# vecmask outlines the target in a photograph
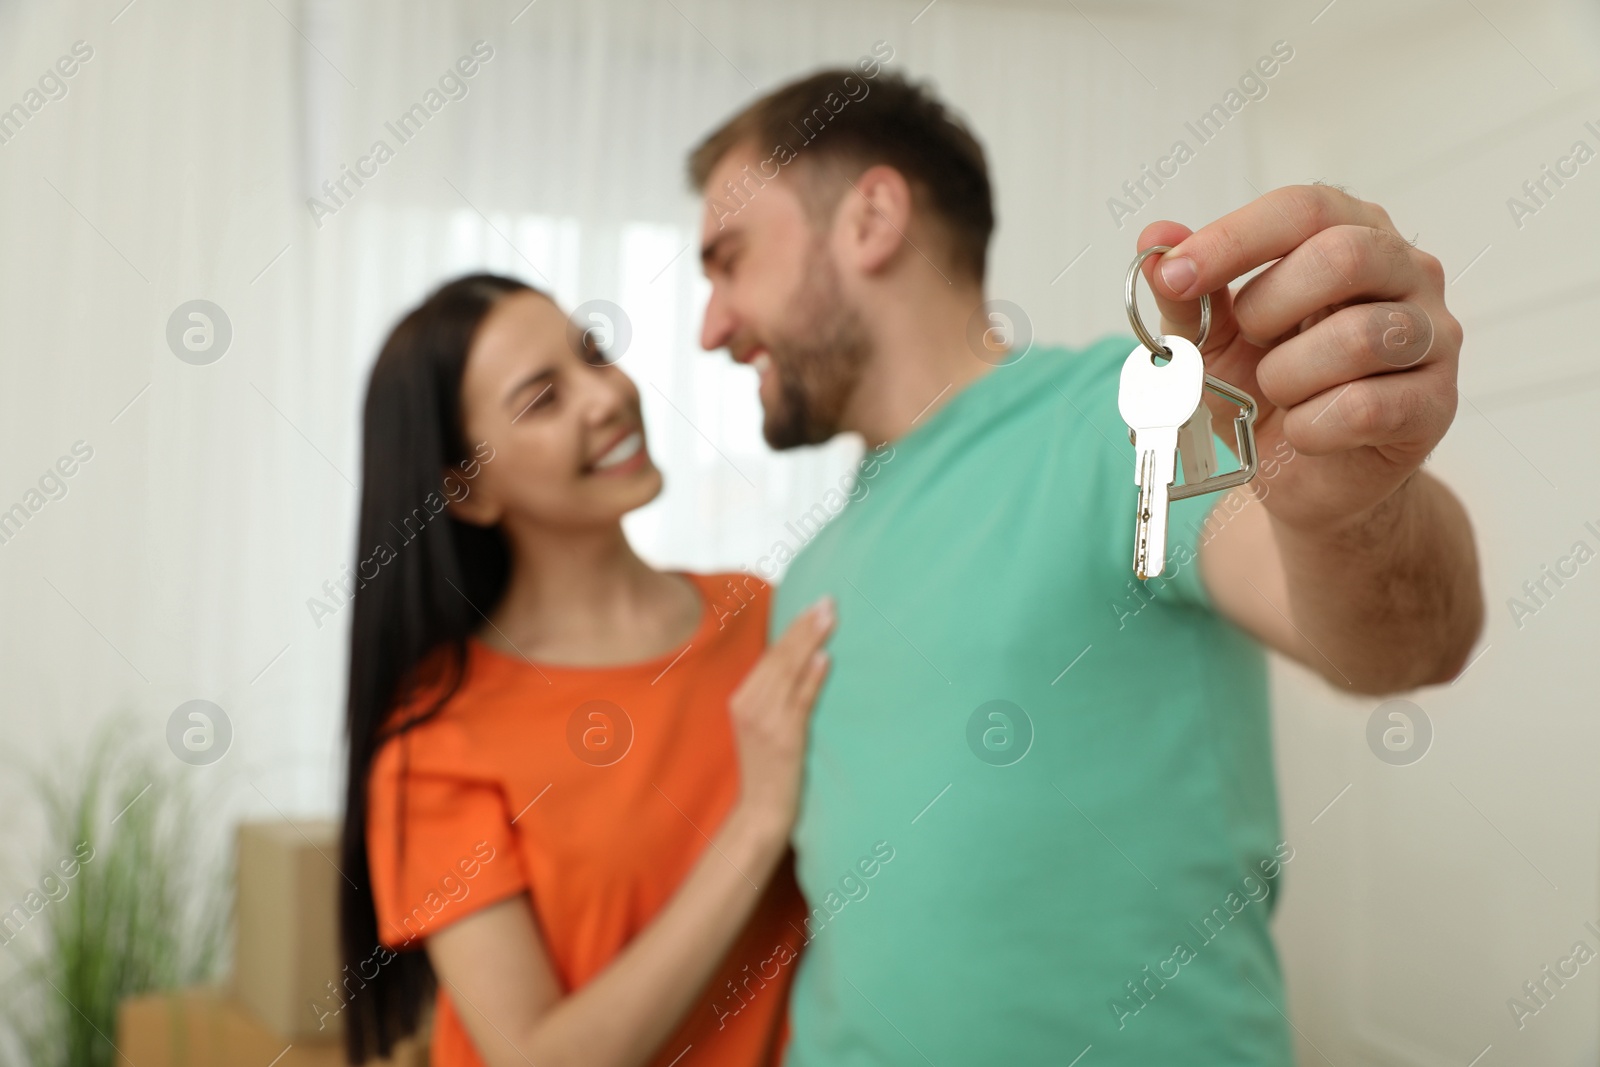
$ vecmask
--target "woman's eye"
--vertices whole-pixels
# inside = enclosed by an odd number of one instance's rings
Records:
[[[512,421],[513,423],[530,412],[544,408],[553,403],[555,399],[554,383],[546,383],[540,387],[529,396]]]
[[[589,367],[600,368],[610,365],[614,361],[601,345],[595,335],[595,331],[586,331],[583,335],[583,360]]]

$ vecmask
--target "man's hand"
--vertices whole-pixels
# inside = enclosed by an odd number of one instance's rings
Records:
[[[1194,233],[1175,222],[1155,222],[1141,233],[1138,246],[1173,245],[1173,251],[1146,261],[1144,271],[1161,308],[1163,332],[1197,335],[1200,293],[1210,293],[1214,318],[1203,354],[1208,371],[1257,398],[1257,454],[1278,461],[1243,490],[1256,498],[1214,526],[1201,548],[1201,575],[1220,613],[1264,642],[1309,666],[1340,687],[1380,694],[1451,679],[1462,669],[1483,622],[1482,593],[1470,520],[1448,488],[1418,469],[1447,430],[1456,409],[1461,326],[1445,307],[1442,264],[1401,237],[1384,210],[1324,185],[1280,188]],[[1207,395],[1216,423],[1225,427],[1235,413],[1226,401]],[[1266,268],[1231,294],[1231,281],[1266,264]]]
[[[1384,210],[1325,185],[1279,188],[1195,232],[1174,222],[1155,222],[1140,233],[1138,249],[1166,243],[1174,250],[1146,261],[1143,269],[1161,310],[1162,332],[1197,335],[1200,293],[1210,293],[1214,319],[1203,353],[1208,372],[1252,394],[1260,404],[1256,425],[1258,455],[1273,456],[1284,439],[1300,454],[1278,472],[1263,503],[1276,521],[1303,530],[1359,524],[1418,468],[1449,427],[1457,405],[1456,379],[1463,331],[1444,303],[1445,278],[1440,261],[1404,240]],[[1217,426],[1227,426],[1236,410],[1207,392]],[[1239,276],[1272,263],[1233,294],[1228,285]]]

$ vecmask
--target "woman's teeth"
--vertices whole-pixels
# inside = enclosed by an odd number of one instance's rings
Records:
[[[772,359],[769,353],[763,351],[752,357],[750,361],[750,365],[755,368],[760,376],[764,377],[771,368],[772,364]]]
[[[594,469],[601,470],[616,466],[632,458],[643,446],[642,435],[636,431],[626,436],[594,462]]]

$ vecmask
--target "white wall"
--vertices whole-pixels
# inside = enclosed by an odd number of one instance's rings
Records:
[[[1600,1061],[1600,967],[1588,965],[1519,1029],[1506,1002],[1581,941],[1600,949],[1584,923],[1600,918],[1596,699],[1600,676],[1600,564],[1585,565],[1532,616],[1516,617],[1507,602],[1530,580],[1581,541],[1600,551],[1600,477],[1594,469],[1600,380],[1585,338],[1600,307],[1600,162],[1591,162],[1518,228],[1506,200],[1581,139],[1600,152],[1600,91],[1600,20],[1592,6],[1561,3],[1388,4],[1341,0],[1310,25],[1322,3],[1261,11],[1260,27],[1242,36],[1247,53],[1261,36],[1293,36],[1298,57],[1253,126],[1252,181],[1262,189],[1315,178],[1335,182],[1386,207],[1403,233],[1443,259],[1450,282],[1447,301],[1465,327],[1459,414],[1430,467],[1460,493],[1475,518],[1490,612],[1479,658],[1457,682],[1411,695],[1435,727],[1431,751],[1409,767],[1385,765],[1367,748],[1365,722],[1379,701],[1343,699],[1295,668],[1275,672],[1276,721],[1285,831],[1300,850],[1278,922],[1303,1063],[1448,1064],[1588,1064]]]
[[[198,696],[224,704],[238,733],[227,758],[195,775],[217,798],[217,818],[333,810],[338,792],[343,623],[314,628],[304,602],[351,557],[359,398],[366,369],[394,316],[443,276],[482,265],[547,282],[567,302],[598,296],[622,302],[636,319],[635,373],[669,490],[629,526],[652,559],[697,567],[751,565],[849,460],[848,444],[809,456],[770,457],[761,446],[750,373],[695,348],[701,286],[687,244],[698,219],[680,178],[683,150],[754,91],[826,61],[850,62],[881,38],[968,114],[991,153],[1000,202],[990,294],[1023,305],[1042,339],[1080,342],[1125,327],[1119,286],[1139,228],[1160,216],[1197,226],[1280,184],[1327,178],[1380,203],[1451,271],[1451,305],[1467,327],[1459,420],[1432,463],[1474,512],[1492,605],[1486,651],[1457,685],[1413,695],[1435,724],[1434,749],[1412,767],[1381,764],[1363,736],[1374,702],[1342,699],[1292,667],[1275,674],[1285,830],[1298,849],[1279,920],[1303,1062],[1429,1064],[1506,1063],[1592,1063],[1600,1056],[1593,966],[1518,1032],[1504,1001],[1581,937],[1596,908],[1595,612],[1600,583],[1587,568],[1519,629],[1504,602],[1600,521],[1593,464],[1596,375],[1584,339],[1596,301],[1600,163],[1592,164],[1518,230],[1504,200],[1579,137],[1599,148],[1594,19],[1566,3],[1280,4],[869,2],[819,4],[542,0],[535,5],[280,2],[242,7],[170,2],[0,7],[0,107],[11,102],[79,38],[96,55],[0,154],[0,507],[11,505],[75,439],[91,441],[96,455],[0,555],[0,677],[4,677],[1,852],[28,858],[37,828],[29,792],[10,766],[70,750],[107,713],[129,708],[155,744],[173,707]],[[497,51],[471,88],[333,219],[313,225],[304,199],[480,37]],[[1105,204],[1281,38],[1296,56],[1156,197],[1119,228]],[[162,336],[171,309],[196,296],[218,301],[234,321],[234,348],[208,368],[178,362]]]

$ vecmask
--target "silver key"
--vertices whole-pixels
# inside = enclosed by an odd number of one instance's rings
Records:
[[[1132,431],[1137,452],[1135,478],[1139,490],[1135,538],[1134,569],[1140,580],[1158,576],[1164,568],[1169,491],[1176,473],[1179,430],[1201,405],[1205,372],[1202,357],[1193,343],[1172,334],[1158,339],[1173,355],[1166,364],[1155,363],[1150,351],[1141,345],[1124,361],[1119,384],[1119,412]]]
[[[1217,457],[1210,408],[1206,403],[1200,403],[1193,415],[1180,429],[1178,437],[1179,458],[1185,486],[1195,486],[1213,476],[1217,469]]]

